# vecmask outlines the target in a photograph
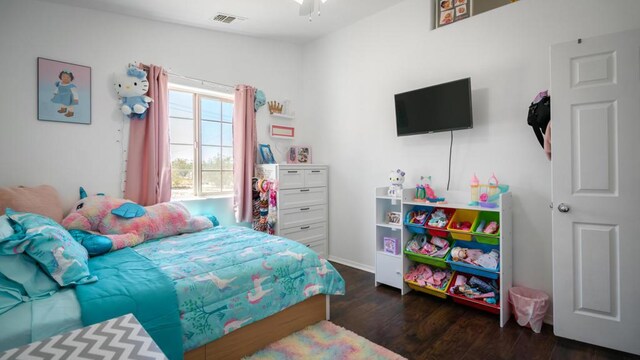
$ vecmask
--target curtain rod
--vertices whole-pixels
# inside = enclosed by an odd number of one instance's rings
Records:
[[[207,80],[200,79],[183,75],[173,72],[171,68],[167,69],[164,70],[170,75],[174,76],[193,81],[200,82],[203,84],[207,83],[212,84],[219,87],[222,87],[230,89],[235,89],[235,86],[215,82]],[[145,70],[149,70],[149,66],[145,64],[135,61],[137,62],[131,63],[129,63],[129,65],[140,66]]]
[[[235,86],[219,83],[207,80],[200,79],[187,76],[176,73],[170,70],[167,70],[167,73],[170,75],[181,78],[193,81],[200,82],[203,84],[208,83],[208,84],[212,84],[218,87],[222,87],[230,89],[235,89]]]

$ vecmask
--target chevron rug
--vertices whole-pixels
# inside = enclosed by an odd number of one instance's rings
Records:
[[[300,359],[330,360],[339,359],[388,359],[397,360],[405,358],[350,331],[326,321],[322,321],[271,344],[264,349],[244,359],[246,360],[279,359],[295,360]]]
[[[19,348],[9,350],[5,352],[0,352],[0,360],[64,359],[89,359],[93,360],[100,359],[162,360],[167,359],[159,348],[132,314],[128,314],[117,318],[32,343]]]

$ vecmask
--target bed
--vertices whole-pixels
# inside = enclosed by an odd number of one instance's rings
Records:
[[[286,239],[261,233],[242,227],[217,227],[208,230],[148,241],[133,248],[124,249],[89,259],[89,268],[100,280],[94,283],[62,289],[48,298],[23,303],[0,316],[0,349],[6,349],[132,312],[171,359],[183,357],[188,360],[221,359],[235,359],[253,353],[266,345],[306,326],[329,317],[328,295],[345,294],[344,280],[330,263],[302,244]],[[3,326],[11,323],[19,326]]]

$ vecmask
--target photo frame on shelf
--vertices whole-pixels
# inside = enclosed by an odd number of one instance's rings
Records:
[[[401,225],[402,223],[402,213],[400,212],[388,211],[386,215],[386,220],[388,224],[397,225]]]
[[[312,156],[311,147],[307,146],[297,146],[296,149],[296,159],[298,164],[311,164],[312,162]]]
[[[276,162],[274,156],[272,152],[269,144],[259,144],[258,149],[260,155],[261,163],[264,164],[276,164]]]
[[[37,98],[38,120],[91,125],[91,67],[38,57],[37,62]]]

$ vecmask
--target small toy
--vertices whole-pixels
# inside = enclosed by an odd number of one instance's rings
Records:
[[[392,224],[401,224],[402,220],[402,217],[400,212],[396,212],[390,211],[388,212],[387,213],[387,223]]]
[[[432,213],[431,217],[428,222],[428,225],[432,227],[442,228],[446,227],[448,223],[448,219],[446,214],[443,209],[439,209]]]
[[[384,251],[388,253],[398,255],[400,250],[399,241],[399,239],[390,237],[384,237]]]
[[[419,253],[420,248],[425,244],[427,239],[425,234],[414,234],[407,244],[406,249],[408,251],[416,253]]]
[[[416,184],[416,194],[414,200],[415,201],[425,202],[426,200],[426,194],[424,185],[420,184]]]
[[[469,203],[470,206],[478,206],[488,208],[494,208],[498,207],[497,201],[498,201],[500,194],[505,193],[509,190],[509,185],[500,184],[495,174],[491,176],[486,184],[480,184],[476,186],[477,178],[474,173],[471,184],[471,200]]]
[[[125,75],[117,75],[114,82],[114,87],[116,94],[120,97],[121,109],[122,113],[128,116],[132,119],[144,119],[145,115],[150,103],[153,99],[145,95],[149,88],[149,81],[146,79],[147,73],[134,65],[130,65]]]
[[[464,222],[457,222],[452,225],[452,228],[457,230],[466,231],[470,231],[472,225],[471,223],[467,221],[462,221]]]
[[[389,176],[389,180],[391,183],[388,190],[388,196],[398,197],[402,196],[403,185],[405,178],[405,172],[399,169],[390,172]]]
[[[428,211],[424,210],[416,210],[408,212],[408,216],[409,222],[410,224],[423,225],[425,224]]]
[[[491,221],[484,230],[483,232],[486,234],[494,234],[498,231],[499,227],[498,223],[495,221]]]
[[[472,178],[470,187],[471,189],[471,200],[469,204],[469,205],[474,206],[478,206],[479,202],[479,184],[480,186],[479,180],[476,175],[475,172]]]
[[[419,286],[426,287],[432,287],[439,290],[444,290],[452,274],[450,270],[446,270],[440,269],[434,270],[429,266],[424,264],[420,264],[414,267],[413,267],[404,275],[404,279],[418,284]]]

